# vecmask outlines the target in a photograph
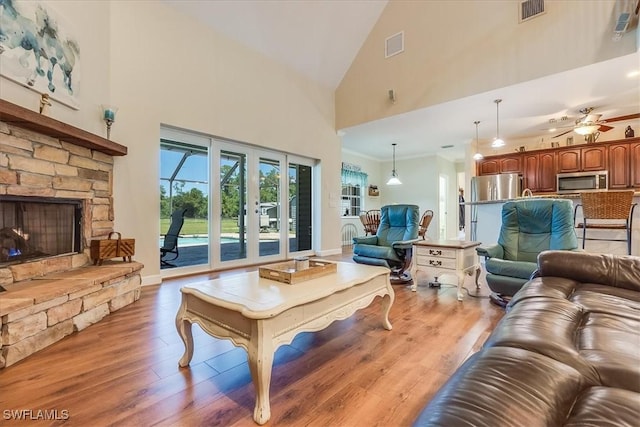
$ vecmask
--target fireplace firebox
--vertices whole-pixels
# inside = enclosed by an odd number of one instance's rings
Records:
[[[60,255],[77,253],[82,251],[82,201],[73,199],[12,196],[0,196],[0,267],[32,260]]]

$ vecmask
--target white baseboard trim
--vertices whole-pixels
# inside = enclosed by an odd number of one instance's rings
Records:
[[[338,255],[342,254],[342,249],[340,248],[336,248],[338,249],[333,249],[318,251],[318,256],[323,256]]]
[[[162,280],[162,279],[161,275],[157,274],[159,275],[151,275],[143,276],[142,279],[142,286],[149,286],[154,285],[161,284]]]

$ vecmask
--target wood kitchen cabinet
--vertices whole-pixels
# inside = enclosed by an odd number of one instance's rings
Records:
[[[624,189],[640,187],[640,138],[634,138],[623,142],[617,142],[609,145],[608,162],[608,178],[609,189]]]
[[[608,164],[608,181],[609,189],[625,189],[630,187],[631,177],[631,173],[630,169],[631,165],[630,152],[632,146],[628,143],[621,143],[619,144],[611,144],[609,147]]]
[[[552,192],[556,191],[556,152],[537,152],[535,153],[527,153],[522,155],[523,163],[523,186],[529,189],[533,192]]]
[[[640,138],[635,142],[630,143],[630,186],[633,187],[640,188]]]
[[[489,156],[477,162],[476,175],[488,175],[502,173],[517,173],[522,174],[524,187],[529,189],[533,192],[556,192],[556,174],[587,171],[598,171],[607,170],[609,174],[609,189],[640,188],[640,137],[605,142],[594,144],[584,144],[577,146],[547,149],[521,153]]]
[[[515,155],[508,155],[488,157],[478,162],[477,167],[477,175],[489,175],[501,173],[522,173],[522,165],[520,153]]]
[[[593,146],[589,147],[570,149],[563,149],[557,153],[557,172],[561,173],[587,171],[595,171],[607,169],[607,146]]]

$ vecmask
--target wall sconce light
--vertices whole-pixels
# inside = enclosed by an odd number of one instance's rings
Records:
[[[118,110],[118,108],[113,106],[107,105],[102,105],[103,115],[103,120],[105,121],[107,128],[107,139],[110,139],[110,133],[112,124],[115,122],[115,116]]]

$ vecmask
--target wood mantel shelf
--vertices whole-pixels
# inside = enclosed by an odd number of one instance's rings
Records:
[[[0,121],[8,123],[23,128],[38,132],[57,139],[114,156],[123,156],[127,154],[127,147],[86,131],[67,124],[9,102],[5,100],[0,99]]]

